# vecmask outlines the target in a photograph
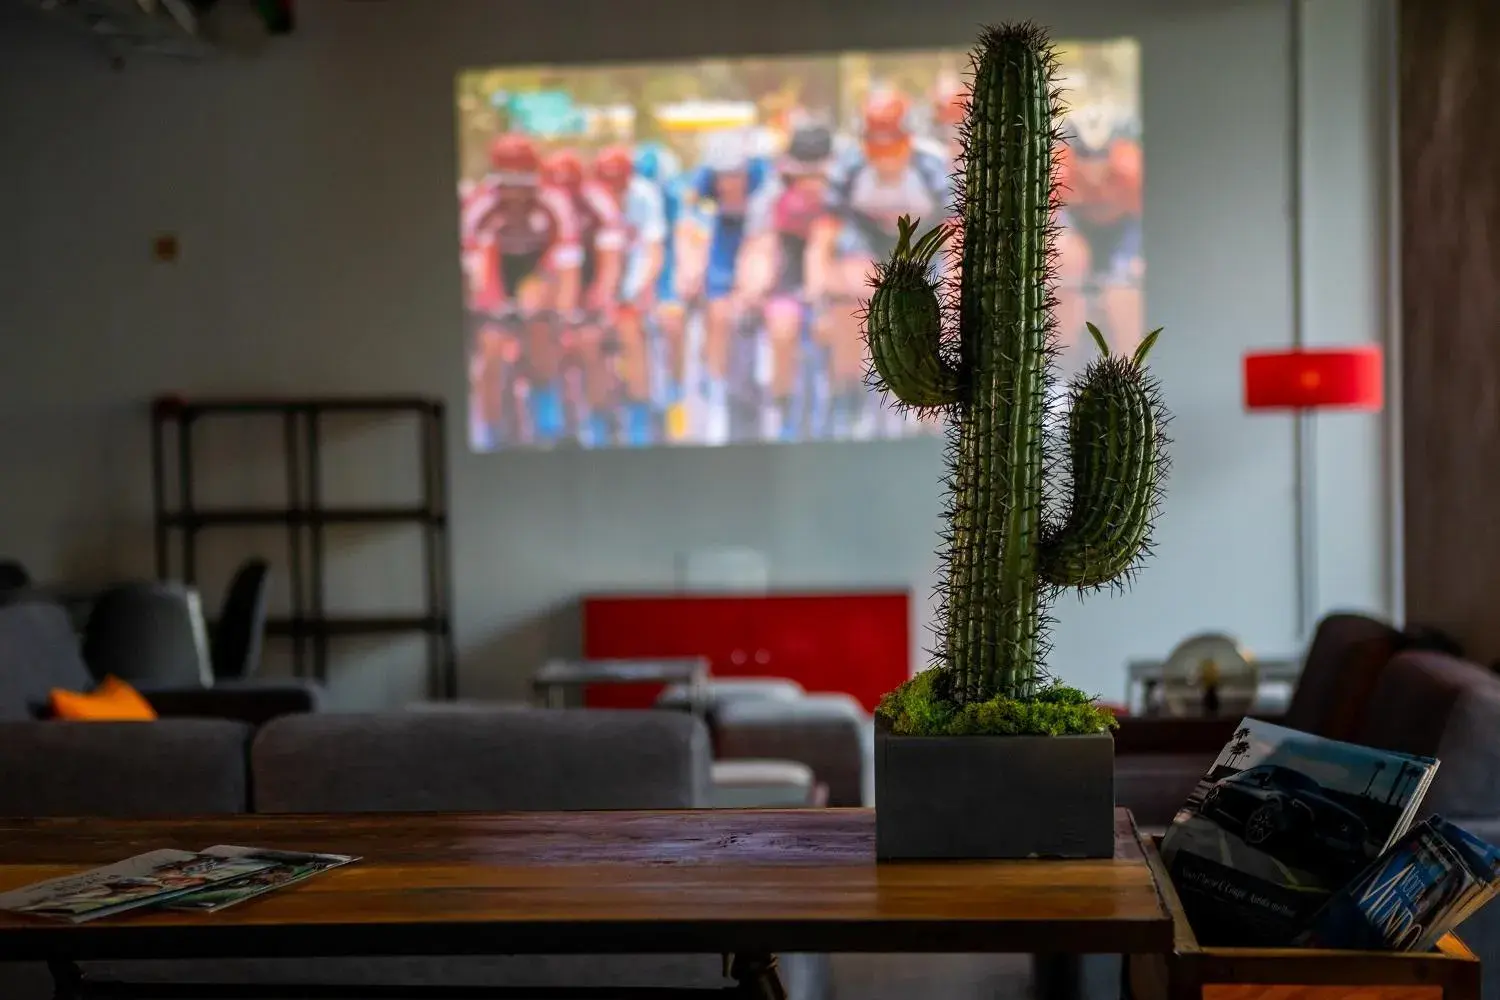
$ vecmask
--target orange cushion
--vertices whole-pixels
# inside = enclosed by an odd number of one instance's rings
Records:
[[[129,684],[109,675],[90,694],[54,689],[50,692],[50,702],[54,718],[72,721],[152,721],[159,718],[150,703]]]

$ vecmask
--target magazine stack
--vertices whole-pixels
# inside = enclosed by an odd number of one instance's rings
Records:
[[[1491,899],[1500,887],[1500,851],[1438,815],[1414,822],[1438,768],[1438,760],[1344,743],[1246,718],[1179,811],[1162,842],[1162,856],[1196,937],[1206,945],[1413,951],[1426,950]]]

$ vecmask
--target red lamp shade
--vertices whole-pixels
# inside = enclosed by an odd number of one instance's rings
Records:
[[[1346,408],[1378,411],[1383,405],[1383,356],[1379,346],[1362,347],[1256,353],[1246,355],[1244,361],[1244,392],[1246,409],[1295,409]]]

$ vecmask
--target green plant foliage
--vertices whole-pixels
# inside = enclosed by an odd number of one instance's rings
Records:
[[[1102,333],[1089,325],[1101,353],[1070,384],[1065,440],[1060,448],[1047,441],[1044,423],[1056,373],[1052,278],[1056,266],[1055,207],[1061,199],[1054,164],[1059,145],[1055,55],[1044,31],[1028,23],[987,30],[975,52],[970,105],[963,132],[963,187],[956,210],[962,226],[940,225],[919,236],[917,221],[902,219],[897,248],[878,269],[863,325],[871,362],[869,382],[907,408],[945,413],[949,428],[947,521],[937,664],[948,706],[896,692],[899,718],[915,732],[959,726],[987,732],[1103,731],[1104,714],[1070,689],[1049,685],[1044,665],[1048,609],[1063,588],[1086,592],[1125,585],[1148,553],[1166,473],[1165,411],[1144,361],[1161,331],[1149,333],[1132,355],[1112,354]],[[934,262],[946,246],[946,280],[936,280]]]
[[[1053,681],[1041,686],[1025,701],[1001,693],[985,700],[957,704],[944,688],[945,672],[935,669],[923,672],[883,697],[876,714],[895,734],[922,736],[982,735],[1078,735],[1107,733],[1118,726],[1113,713],[1083,691]]]

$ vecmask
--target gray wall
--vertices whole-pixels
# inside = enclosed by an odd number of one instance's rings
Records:
[[[1157,559],[1128,596],[1062,603],[1053,667],[1075,683],[1118,697],[1127,656],[1158,655],[1195,628],[1228,628],[1264,655],[1296,648],[1291,421],[1241,411],[1239,355],[1248,348],[1289,342],[1293,267],[1301,267],[1319,340],[1382,339],[1380,85],[1372,9],[1358,0],[1313,0],[1309,41],[1335,54],[1308,83],[1308,167],[1339,171],[1312,184],[1302,212],[1318,255],[1289,257],[1289,5],[1275,0],[1209,5],[1193,0],[909,4],[908,0],[762,0],[756,4],[639,2],[625,20],[617,3],[557,0],[531,8],[482,0],[368,4],[302,3],[299,32],[257,58],[194,66],[135,63],[116,73],[80,40],[12,11],[0,14],[0,229],[0,461],[0,551],[24,559],[46,578],[89,580],[151,571],[145,399],[154,394],[428,391],[450,398],[459,636],[466,694],[509,694],[544,654],[575,647],[575,624],[562,609],[585,590],[669,587],[680,552],[729,543],[765,551],[778,588],[909,586],[926,622],[938,507],[939,445],[926,441],[577,454],[469,455],[462,450],[464,371],[454,205],[453,84],[460,67],[526,61],[964,44],[977,22],[1035,14],[1065,36],[1136,34],[1143,44],[1147,163],[1148,317],[1167,331],[1154,357],[1176,416],[1175,471]],[[1336,467],[1318,496],[1322,606],[1387,607],[1389,562],[1378,420],[1342,417]],[[393,608],[418,599],[414,538],[396,531],[341,533],[329,586],[347,609]],[[356,424],[335,428],[328,482],[346,496],[400,497],[409,487],[410,437]],[[418,691],[418,644],[342,645],[334,692],[348,706],[402,700]],[[202,498],[275,499],[282,488],[270,429],[223,432],[204,444],[205,464],[221,468]],[[281,556],[275,533],[228,539],[209,556],[226,563],[250,547]],[[183,257],[170,266],[151,260],[150,239],[162,230],[180,235]]]

